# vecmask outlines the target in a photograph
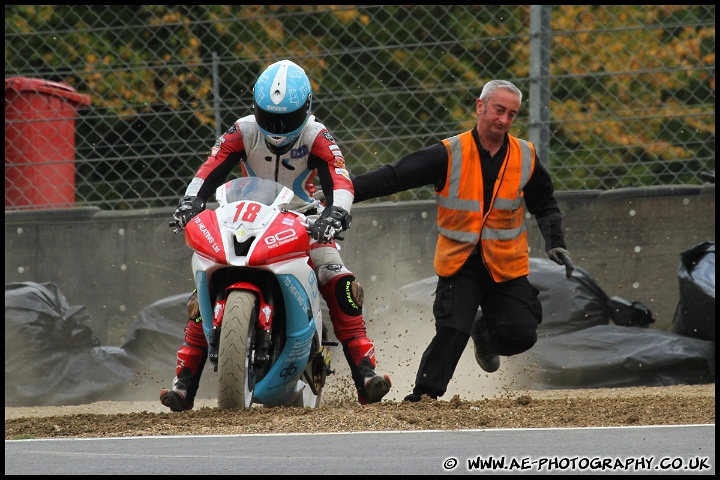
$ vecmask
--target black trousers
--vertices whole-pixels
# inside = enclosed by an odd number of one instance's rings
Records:
[[[483,311],[480,319],[490,335],[495,352],[500,355],[511,356],[528,350],[537,342],[537,328],[542,320],[542,309],[537,289],[531,285],[527,277],[522,277],[505,282],[497,283],[493,281],[478,254],[473,254],[455,275],[438,278],[433,308],[436,330],[435,335],[422,355],[413,393],[426,394],[436,398],[444,394],[470,337],[471,328],[479,308]]]

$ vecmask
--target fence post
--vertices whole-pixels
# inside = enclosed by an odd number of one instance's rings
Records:
[[[550,128],[549,124],[550,96],[550,55],[551,33],[550,19],[552,6],[547,5],[530,5],[530,67],[529,90],[529,140],[535,145],[538,156],[545,167],[549,167],[549,148]]]

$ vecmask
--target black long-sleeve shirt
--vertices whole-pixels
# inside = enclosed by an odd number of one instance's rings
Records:
[[[355,193],[354,203],[432,184],[436,191],[441,191],[445,184],[448,165],[448,153],[443,143],[441,142],[401,157],[397,162],[357,176],[352,179]],[[556,247],[566,248],[562,223],[562,215],[554,195],[554,187],[550,176],[537,157],[535,168],[523,191],[527,211],[535,217],[544,239],[546,251]],[[484,203],[486,212],[489,207],[494,185],[507,152],[508,140],[507,135],[500,150],[494,155],[482,147],[477,131],[473,128],[472,133],[479,152],[484,183]]]

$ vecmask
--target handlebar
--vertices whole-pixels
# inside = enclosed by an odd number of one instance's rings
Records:
[[[344,236],[341,236],[344,230],[331,228],[331,233],[330,238],[326,238],[327,242],[325,243],[329,243],[333,240],[344,240]],[[169,227],[174,229],[172,233],[177,234],[184,230],[184,229],[177,220],[173,220],[168,223]],[[304,225],[309,234],[312,226],[313,226],[316,220],[315,218],[309,218],[308,216]]]
[[[184,230],[184,229],[177,220],[174,220],[169,222],[169,226],[170,228],[174,228],[173,233],[176,234]]]
[[[333,240],[344,240],[344,237],[342,236],[343,230],[341,229],[335,229],[331,227],[331,233],[330,238],[326,238],[326,243],[329,243]],[[317,219],[308,217],[304,225],[309,235],[311,230],[311,229]]]

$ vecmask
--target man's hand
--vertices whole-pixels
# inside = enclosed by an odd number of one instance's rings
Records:
[[[336,237],[336,233],[347,230],[351,226],[352,217],[347,210],[338,206],[332,206],[323,210],[320,216],[311,227],[309,231],[311,236],[319,243],[328,243],[332,242],[334,238],[343,239],[340,237]]]
[[[206,203],[199,198],[194,196],[184,196],[179,202],[178,207],[174,213],[173,217],[176,223],[177,228],[180,230],[184,229],[191,219],[206,209]]]
[[[564,265],[566,269],[566,278],[571,278],[574,267],[568,252],[566,249],[560,247],[556,247],[551,249],[547,252],[550,259],[556,263],[560,265]]]

